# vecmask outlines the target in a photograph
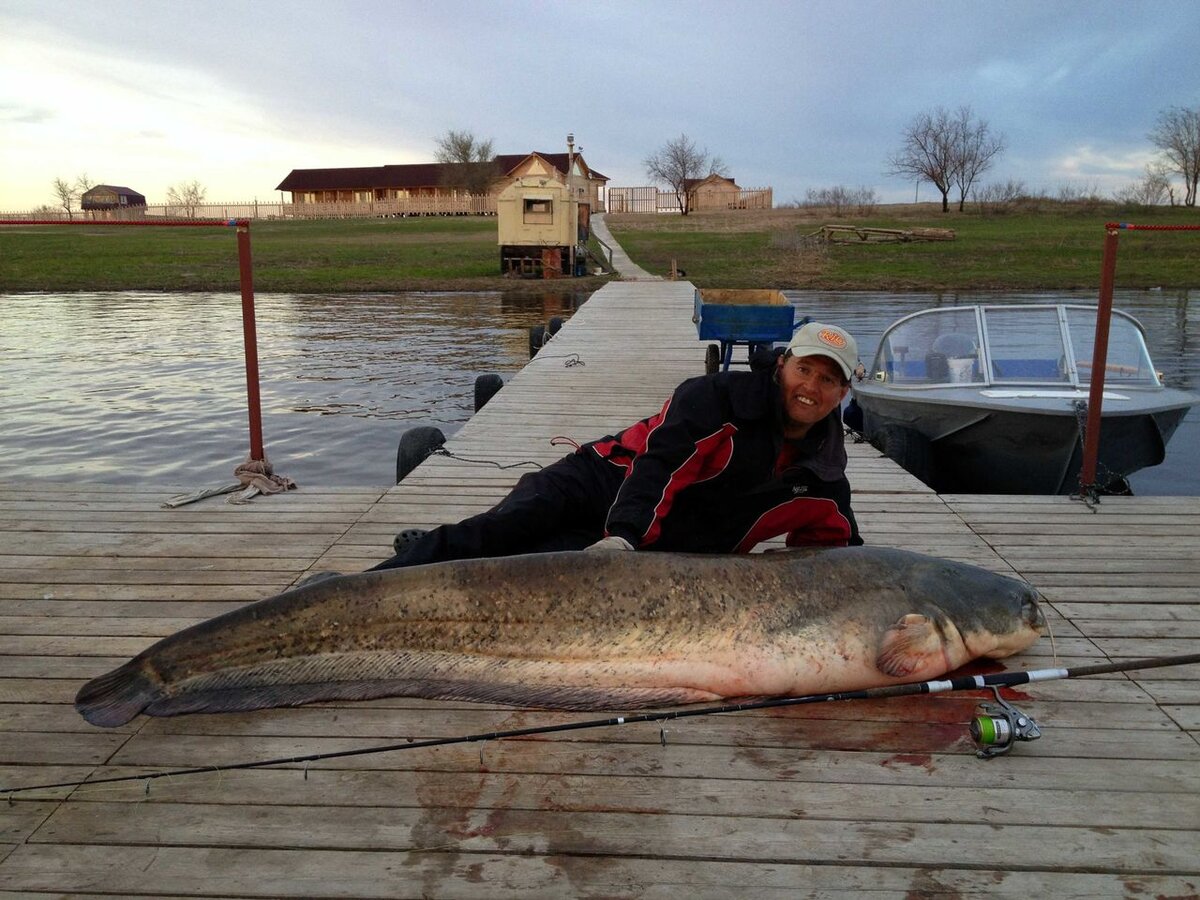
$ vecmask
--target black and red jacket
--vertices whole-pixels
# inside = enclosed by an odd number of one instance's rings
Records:
[[[837,408],[801,441],[785,441],[782,436],[783,404],[772,367],[750,372],[726,372],[690,379],[679,386],[658,414],[581,448],[626,471],[607,518],[605,533],[623,537],[639,549],[680,550],[695,552],[748,552],[762,540],[787,533],[789,546],[862,544],[851,508],[840,412]]]

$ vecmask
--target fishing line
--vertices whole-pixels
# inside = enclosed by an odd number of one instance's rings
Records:
[[[211,765],[157,772],[0,789],[0,795],[10,795],[22,791],[69,788],[208,773],[254,769],[417,749],[542,735],[642,723],[660,722],[660,739],[665,743],[665,730],[662,723],[686,718],[835,701],[888,698],[901,696],[1017,686],[1029,683],[1200,663],[1200,653],[1186,655],[1157,657],[1076,667],[1016,671],[892,685],[857,690],[758,700],[710,706],[686,708],[450,737],[407,741],[383,745],[222,765]]]

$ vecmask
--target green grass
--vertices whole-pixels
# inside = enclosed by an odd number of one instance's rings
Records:
[[[255,221],[250,228],[255,290],[266,292],[311,292],[432,290],[503,290],[545,288],[544,281],[516,281],[500,276],[495,217],[424,217],[418,218],[298,221]],[[65,226],[0,226],[0,291],[237,290],[240,283],[235,229],[124,227],[80,224]],[[596,279],[575,279],[572,288],[593,289],[603,282]]]
[[[1098,288],[1106,221],[1130,221],[1146,224],[1200,224],[1196,210],[1160,209],[1133,212],[1114,207],[1081,211],[1062,204],[1045,204],[1052,208],[1000,215],[942,214],[934,209],[882,207],[880,215],[848,220],[803,210],[776,210],[758,213],[698,213],[687,217],[609,216],[609,227],[632,258],[650,271],[666,273],[674,260],[699,287],[755,287],[866,290],[984,290],[1089,289]],[[1200,288],[1200,232],[1121,232],[1117,274],[1118,287]],[[822,223],[905,229],[924,227],[953,229],[956,240],[943,242],[806,244],[796,238],[816,231]]]
[[[1039,208],[999,215],[941,213],[935,205],[880,207],[878,215],[850,219],[806,209],[696,213],[689,216],[609,215],[608,224],[632,258],[650,271],[667,274],[673,260],[700,287],[937,291],[980,289],[1015,290],[1092,289],[1098,287],[1105,222],[1130,220],[1145,224],[1200,223],[1196,209],[1123,210],[1116,207],[1088,207],[1042,201]],[[423,290],[544,290],[545,281],[504,279],[499,273],[494,217],[429,217],[425,218],[254,222],[251,227],[255,288],[264,292],[334,292]],[[238,267],[234,229],[79,226],[0,226],[0,291],[238,290]],[[1200,288],[1200,233],[1121,233],[1116,283],[1118,287]],[[953,228],[957,238],[951,242],[817,245],[800,239],[825,223],[845,223],[888,228]],[[605,283],[603,278],[571,279],[571,289],[586,291]]]

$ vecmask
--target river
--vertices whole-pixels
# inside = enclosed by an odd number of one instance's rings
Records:
[[[196,487],[225,485],[248,449],[240,302],[236,294],[105,293],[0,295],[4,318],[0,339],[0,480]],[[564,291],[535,297],[488,293],[300,295],[260,294],[256,299],[265,443],[274,468],[304,486],[385,485],[393,481],[396,444],[406,428],[432,423],[451,435],[472,415],[474,378],[484,373],[512,374],[528,361],[528,328],[558,315],[566,319],[585,297]],[[788,292],[800,313],[841,324],[855,334],[867,364],[886,325],[902,315],[933,305],[978,302],[1094,302],[1093,294],[898,294],[847,292]],[[1195,390],[1200,379],[1200,324],[1191,316],[1188,292],[1119,292],[1116,305],[1144,323],[1154,361],[1170,384]],[[1135,494],[1200,495],[1200,419],[1193,408],[1172,441],[1166,463],[1131,477]],[[703,350],[697,349],[697,374],[703,370]]]

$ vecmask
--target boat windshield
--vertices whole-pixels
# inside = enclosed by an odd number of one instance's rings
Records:
[[[1150,359],[1141,329],[1133,319],[1114,310],[1110,327],[1104,379],[1106,385],[1157,385],[1161,384]],[[1081,307],[1068,307],[1066,311],[1068,328],[1080,383],[1090,383],[1095,341],[1096,309]]]
[[[1057,305],[1023,305],[943,308],[919,312],[896,323],[885,333],[874,363],[873,379],[899,386],[923,387],[961,384],[1066,386],[1077,387],[1089,384],[1097,313],[1096,307]],[[1106,384],[1159,386],[1139,324],[1126,314],[1114,311],[1111,322],[1105,378]]]
[[[1059,309],[1055,307],[993,307],[984,309],[990,355],[990,369],[992,381],[1003,384],[1071,384],[1071,374],[1064,342]]]
[[[883,337],[874,365],[874,379],[900,385],[927,386],[931,384],[983,382],[979,317],[975,307],[958,307],[926,311],[912,315],[894,325]]]

